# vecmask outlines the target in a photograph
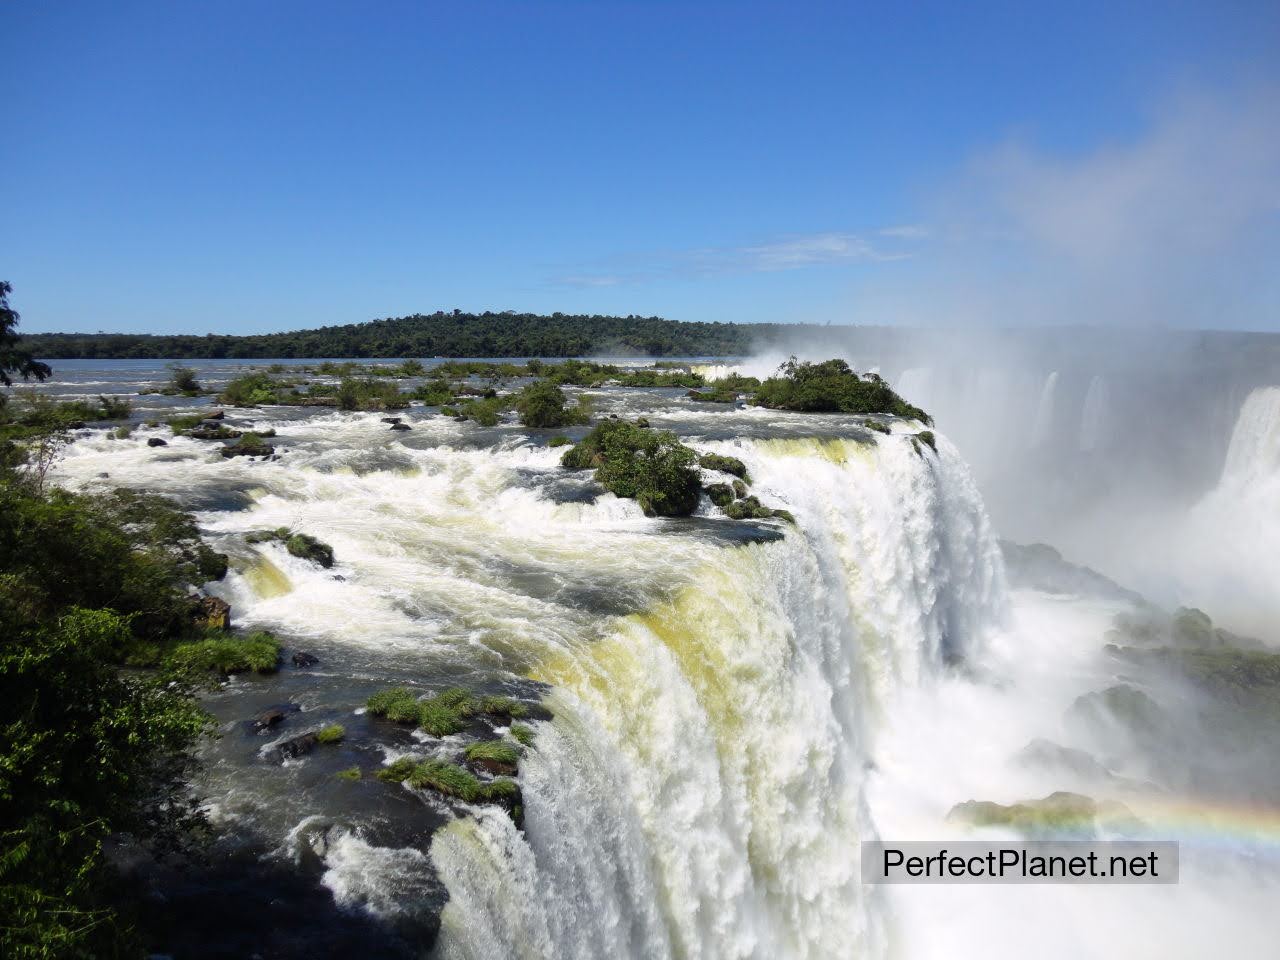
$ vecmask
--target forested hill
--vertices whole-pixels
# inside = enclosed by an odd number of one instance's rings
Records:
[[[231,358],[422,357],[723,356],[749,353],[754,342],[776,330],[776,326],[674,321],[656,317],[497,313],[472,314],[453,311],[306,330],[251,336],[202,335],[35,334],[24,337],[22,346],[39,358],[60,359],[95,358]]]

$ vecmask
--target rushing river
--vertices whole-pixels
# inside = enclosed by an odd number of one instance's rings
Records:
[[[745,958],[1107,956],[1199,957],[1232,943],[1240,956],[1263,956],[1275,937],[1277,815],[1254,797],[1205,798],[1198,783],[1171,783],[1138,752],[1115,748],[1104,760],[1113,779],[1081,785],[1081,771],[1018,762],[1032,740],[1070,741],[1064,717],[1076,698],[1108,686],[1118,672],[1101,647],[1112,616],[1131,605],[1122,593],[1015,588],[963,455],[941,434],[935,451],[911,442],[920,424],[896,423],[890,436],[870,432],[857,417],[804,415],[694,403],[679,389],[587,389],[598,416],[643,417],[700,451],[730,454],[748,465],[754,495],[797,521],[730,521],[705,500],[694,518],[657,520],[561,467],[548,431],[460,423],[421,406],[398,412],[413,429],[393,432],[378,414],[280,407],[227,410],[227,425],[275,429],[278,460],[222,459],[211,444],[140,424],[202,402],[135,394],[166,379],[158,361],[57,363],[54,395],[131,394],[139,427],[125,440],[102,428],[82,431],[55,472],[59,483],[86,489],[120,486],[169,494],[195,513],[211,545],[232,557],[232,573],[206,589],[230,602],[237,627],[272,629],[286,642],[285,666],[275,676],[234,678],[207,699],[221,726],[199,785],[221,837],[214,864],[144,877],[140,892],[174,956],[437,956],[447,958]],[[970,798],[1008,803],[1064,789],[1120,799],[1157,837],[1183,840],[1183,882],[1177,887],[866,887],[859,878],[861,840],[966,837],[947,811]],[[524,828],[495,806],[469,806],[371,776],[399,756],[457,758],[476,731],[437,739],[370,718],[362,708],[370,693],[394,684],[429,692],[456,685],[536,704],[535,739],[519,766]],[[331,544],[336,565],[325,570],[244,534],[285,525]],[[281,762],[275,743],[332,721],[347,726],[344,743]],[[266,735],[245,723],[260,709],[285,702],[302,708]],[[216,387],[246,362],[196,363],[201,381]],[[289,664],[295,650],[320,658],[309,670]],[[366,774],[356,782],[334,776],[355,765]]]

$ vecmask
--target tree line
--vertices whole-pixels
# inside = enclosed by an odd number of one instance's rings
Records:
[[[657,317],[513,313],[466,313],[456,310],[305,330],[249,336],[49,333],[26,335],[19,346],[37,357],[62,359],[131,359],[310,358],[343,357],[363,358],[426,357],[725,356],[748,354],[759,340],[777,332],[780,325],[674,321]]]

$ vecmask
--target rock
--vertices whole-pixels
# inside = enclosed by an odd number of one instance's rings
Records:
[[[225,411],[221,409],[217,409],[205,415],[204,420],[222,420],[225,415]]]
[[[334,560],[334,555],[332,547],[306,534],[294,533],[285,540],[285,546],[288,553],[293,556],[316,563],[322,567],[329,568],[333,566]]]
[[[1029,836],[1062,834],[1095,836],[1099,824],[1114,828],[1130,829],[1138,824],[1132,814],[1123,804],[1112,802],[1099,802],[1087,796],[1060,791],[1043,798],[1027,800],[1008,805],[985,801],[971,800],[955,805],[947,815],[949,821],[966,823],[976,827],[992,826],[1009,828]]]
[[[381,417],[381,422],[389,424],[399,424],[403,421],[401,417]]]
[[[718,483],[709,485],[704,489],[714,505],[722,508],[727,506],[732,503],[735,498],[733,489],[727,484]]]
[[[298,651],[293,653],[291,659],[294,666],[305,668],[311,667],[316,665],[320,662],[319,658],[305,651]]]
[[[274,446],[264,441],[256,433],[246,433],[236,443],[223,446],[220,454],[225,458],[232,458],[237,456],[266,457],[274,454]]]
[[[393,431],[408,431],[412,429],[408,424],[400,423],[398,422],[391,425],[390,429]]]
[[[277,744],[276,748],[282,759],[295,759],[310,752],[316,747],[318,740],[316,732],[309,732],[294,737]]]
[[[104,471],[97,474],[98,478],[109,478],[110,476],[109,472]]]
[[[479,758],[469,761],[477,768],[495,775],[510,776],[515,775],[517,771],[517,765],[488,758]]]
[[[250,721],[255,730],[262,731],[269,729],[284,721],[289,714],[300,712],[300,706],[291,702],[270,707],[256,714]]]
[[[231,429],[221,424],[211,423],[202,423],[189,430],[185,431],[185,435],[194,439],[212,441],[212,440],[235,439],[243,436],[241,431]]]
[[[153,437],[147,440],[147,447],[164,447],[168,445],[166,441],[160,438]]]
[[[198,600],[194,618],[197,625],[209,629],[226,630],[230,629],[231,611],[230,605],[219,597],[203,596]]]
[[[650,428],[650,423],[647,417],[638,417],[635,422],[637,427],[644,429]]]

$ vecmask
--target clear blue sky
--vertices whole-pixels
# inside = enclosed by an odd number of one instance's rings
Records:
[[[1143,292],[1191,264],[1205,265],[1203,307],[1172,322],[1262,327],[1276,318],[1277,184],[1280,3],[1134,3],[525,3],[255,2],[170,3],[0,3],[0,98],[4,127],[0,182],[0,278],[11,280],[25,331],[262,332],[446,309],[634,313],[697,320],[891,322],[957,318],[1017,323],[1059,296],[1053,276],[1092,292],[1072,309],[1111,311],[1149,323],[1166,307]],[[1180,226],[1207,217],[1216,232],[1209,238]],[[1191,287],[1169,291],[1168,303],[1186,304]],[[1215,181],[1233,184],[1229,200],[1218,198]]]

